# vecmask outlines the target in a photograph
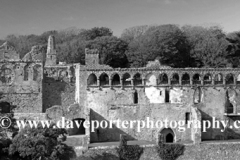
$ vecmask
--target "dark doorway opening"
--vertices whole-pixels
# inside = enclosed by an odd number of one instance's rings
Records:
[[[166,136],[166,143],[173,143],[174,138],[172,134],[170,133],[169,132]]]

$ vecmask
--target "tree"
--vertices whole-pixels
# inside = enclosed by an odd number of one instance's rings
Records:
[[[84,40],[88,41],[89,40],[93,40],[97,38],[98,37],[108,36],[112,36],[113,33],[112,32],[109,28],[103,27],[94,27],[94,28],[86,30],[80,33],[79,36],[81,36]]]
[[[229,54],[227,50],[229,43],[226,39],[226,35],[223,32],[221,28],[217,26],[213,26],[209,28],[205,28],[200,26],[184,26],[182,28],[187,38],[190,48],[190,52],[191,56],[195,59],[195,63],[197,67],[225,67],[229,65],[229,63],[226,57]]]
[[[162,64],[167,65],[173,67],[186,67],[190,66],[191,62],[190,56],[188,52],[188,46],[186,38],[184,34],[178,26],[174,25],[161,25],[159,26],[154,26],[150,27],[146,30],[144,34],[136,38],[131,42],[129,44],[129,49],[127,53],[128,58],[130,63],[132,67],[142,67],[146,65],[148,61],[152,61],[158,59]]]
[[[125,29],[123,31],[121,35],[121,39],[122,39],[127,42],[129,43],[130,42],[142,35],[143,35],[150,26],[146,25],[141,25],[143,26],[137,26]]]
[[[10,155],[15,159],[33,160],[37,160],[39,159],[44,160],[48,159],[49,160],[53,160],[70,159],[74,153],[73,149],[62,143],[65,139],[66,130],[62,129],[54,129],[52,125],[50,128],[43,128],[39,126],[38,128],[32,128],[28,127],[23,129],[13,138],[12,143],[10,146],[9,151]]]
[[[240,67],[240,32],[234,32],[227,34],[227,38],[226,38],[229,43],[227,50],[229,53],[229,55],[227,57],[228,61],[234,66],[232,67]]]
[[[91,41],[89,41],[86,47],[92,49],[98,49],[100,53],[100,64],[105,64],[110,66],[114,68],[120,67],[124,67],[123,68],[128,66],[128,61],[127,57],[125,53],[128,48],[128,44],[124,41],[119,38],[112,36],[102,36],[104,37],[99,37]]]

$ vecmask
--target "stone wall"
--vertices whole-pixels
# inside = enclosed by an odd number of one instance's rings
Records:
[[[180,160],[208,160],[212,159],[213,160],[217,159],[226,160],[235,160],[239,159],[240,154],[239,150],[240,146],[239,142],[230,142],[226,143],[222,142],[217,142],[219,143],[203,143],[199,145],[185,145],[185,150],[183,154],[177,159]],[[83,152],[84,154],[78,158],[79,160],[83,159],[86,157],[89,157],[85,159],[94,160],[118,160],[119,158],[117,153],[116,148],[107,148],[107,147],[104,149],[94,148]],[[151,146],[153,147],[143,147],[143,153],[140,158],[139,160],[161,160],[158,155],[156,148],[156,146]],[[77,155],[82,154],[82,150],[75,149]]]

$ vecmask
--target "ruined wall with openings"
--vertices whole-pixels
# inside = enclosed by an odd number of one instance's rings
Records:
[[[192,108],[196,108],[201,114],[202,120],[212,120],[214,116],[218,120],[229,120],[231,125],[234,120],[240,119],[239,100],[239,93],[240,77],[239,79],[240,69],[224,68],[226,69],[207,68],[182,68],[156,67],[152,66],[144,68],[120,69],[115,69],[99,65],[96,68],[92,60],[84,67],[80,68],[80,86],[78,91],[79,101],[91,109],[90,114],[91,120],[105,120],[107,121],[120,119],[121,120],[146,120],[147,116],[153,121],[169,119],[178,121],[181,120],[185,121],[193,119]],[[141,129],[141,132],[137,132],[135,126],[133,129],[112,127],[114,129],[102,129],[100,128],[91,134],[91,142],[112,141],[119,141],[119,134],[127,134],[129,139],[137,139],[155,141],[162,129]],[[220,129],[209,129],[198,137],[202,140],[239,139],[240,134],[238,129],[227,129],[221,133],[222,126],[220,124]],[[193,141],[193,129],[187,129],[186,132],[180,132],[172,128],[175,142],[186,141]]]

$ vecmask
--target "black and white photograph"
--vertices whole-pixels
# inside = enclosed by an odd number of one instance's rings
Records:
[[[0,0],[0,160],[240,160],[240,8],[240,1],[236,0]]]

